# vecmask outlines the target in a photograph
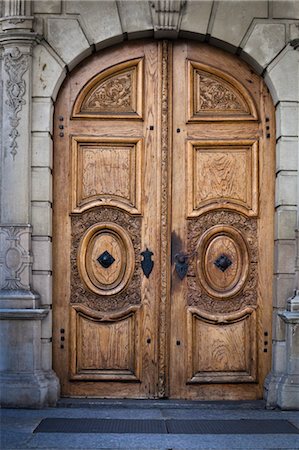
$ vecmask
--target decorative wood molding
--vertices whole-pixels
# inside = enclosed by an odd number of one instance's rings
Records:
[[[226,324],[237,322],[246,318],[250,316],[253,312],[257,310],[257,305],[251,306],[246,307],[242,310],[227,314],[214,314],[202,311],[198,311],[198,309],[193,307],[188,307],[188,312],[196,315],[202,320],[215,325]]]
[[[105,70],[94,77],[85,85],[79,94],[74,104],[71,118],[115,119],[142,119],[143,115],[143,79],[144,75],[143,70],[143,59],[140,58],[118,64]]]
[[[98,206],[113,206],[121,208],[135,215],[141,214],[142,192],[142,154],[143,140],[136,138],[106,138],[91,136],[72,136],[72,213],[80,213],[88,209]]]
[[[10,111],[9,118],[11,129],[9,134],[10,142],[9,146],[11,150],[10,152],[14,159],[17,153],[18,146],[17,141],[18,135],[19,137],[18,127],[20,120],[19,114],[22,110],[22,106],[26,104],[24,97],[26,92],[26,83],[23,77],[29,67],[29,56],[22,53],[18,47],[14,47],[12,50],[4,54],[4,66],[5,70],[8,75],[8,78],[6,82],[6,94],[8,98],[5,103]]]
[[[187,192],[188,217],[196,217],[211,210],[220,209],[227,209],[234,210],[251,217],[256,217],[258,214],[258,192],[259,187],[258,172],[258,141],[254,140],[214,141],[193,141],[191,140],[187,142],[188,150],[188,159],[187,166],[188,174],[187,181],[188,185]]]
[[[196,219],[192,219],[188,221],[188,253],[191,254],[197,249],[202,255],[203,249],[199,248],[199,243],[206,239],[210,234],[213,238],[213,230],[230,230],[234,229],[234,235],[238,236],[238,245],[242,242],[243,251],[239,249],[246,261],[240,261],[237,263],[239,268],[239,275],[236,286],[232,288],[234,297],[225,297],[225,293],[218,293],[210,287],[202,273],[200,277],[198,275],[199,270],[198,265],[204,258],[207,265],[206,255],[203,255],[199,260],[195,257],[191,260],[187,276],[188,292],[188,306],[197,308],[208,313],[223,314],[227,314],[242,310],[246,307],[253,307],[257,306],[258,258],[257,223],[256,219],[249,219],[237,213],[228,211],[218,211],[214,212],[210,212]],[[242,241],[239,240],[240,236],[242,236]],[[206,247],[209,242],[205,242]],[[246,266],[241,266],[243,262]],[[208,264],[214,263],[214,260]]]
[[[81,279],[87,289],[99,295],[106,296],[115,295],[124,290],[130,281],[134,272],[135,260],[134,248],[129,235],[122,227],[117,224],[108,222],[97,223],[88,228],[82,237],[78,251],[77,262]]]
[[[30,274],[32,262],[32,258],[30,250],[31,236],[31,225],[20,225],[4,226],[0,226],[0,289],[16,290],[21,289],[26,290],[30,290]]]
[[[240,231],[233,227],[225,225],[217,225],[210,228],[202,234],[197,244],[195,261],[198,279],[201,285],[208,295],[219,300],[225,300],[233,297],[238,294],[243,287],[247,279],[249,270],[249,257],[247,245]]]
[[[237,80],[230,75],[211,66],[188,60],[187,62],[188,68],[188,93],[187,100],[188,122],[215,121],[258,120],[257,110],[251,96],[245,87]]]
[[[256,381],[257,375],[256,307],[247,307],[235,314],[217,316],[213,314],[203,314],[194,308],[188,308],[187,320],[188,324],[188,384],[217,383],[251,383]]]
[[[163,41],[160,48],[161,53],[161,72],[162,76],[161,87],[161,178],[161,290],[159,316],[159,397],[164,398],[167,394],[166,390],[167,372],[168,343],[167,328],[167,322],[169,303],[170,269],[169,264],[170,257],[169,238],[170,230],[169,211],[170,174],[169,169],[171,163],[170,158],[170,145],[169,141],[170,137],[169,116],[170,91],[169,56],[171,50],[171,45],[167,41]]]
[[[112,381],[117,382],[139,381],[140,375],[140,363],[138,358],[140,342],[139,335],[139,316],[140,312],[138,307],[132,307],[123,312],[122,314],[112,315],[108,319],[106,314],[103,315],[84,306],[80,305],[71,305],[70,310],[70,379],[80,381]],[[93,345],[89,345],[92,341]]]
[[[141,239],[141,218],[131,216],[125,212],[114,208],[101,207],[86,211],[79,215],[72,215],[71,282],[71,301],[72,305],[81,304],[94,310],[109,313],[120,311],[130,306],[139,305],[141,301],[141,259],[140,255]],[[127,264],[129,265],[124,272],[120,272],[116,282],[117,286],[113,288],[108,284],[104,288],[98,285],[99,282],[93,274],[93,283],[90,279],[91,265],[86,271],[86,258],[80,254],[83,248],[86,257],[87,247],[86,237],[91,239],[90,251],[95,247],[97,236],[95,233],[95,243],[91,240],[95,230],[103,230],[107,228],[108,234],[113,234],[111,223],[118,232],[113,236],[118,239],[116,234],[120,233],[120,239],[125,236],[127,242],[129,253]],[[134,250],[134,257],[132,249],[131,244]],[[108,229],[106,223],[110,224]],[[89,251],[87,257],[91,256]],[[88,290],[86,287],[88,281]],[[100,274],[98,277],[101,281]]]

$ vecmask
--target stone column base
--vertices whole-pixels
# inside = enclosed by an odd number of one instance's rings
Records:
[[[59,382],[57,376],[53,371],[45,372],[39,370],[32,373],[15,373],[3,372],[0,374],[1,394],[1,406],[8,408],[26,408],[41,408],[47,406],[55,406],[56,403],[59,396]]]
[[[41,322],[49,313],[49,308],[38,308],[34,309],[24,308],[2,308],[0,312],[1,327],[0,334],[1,349],[0,356],[0,366],[1,406],[19,408],[17,407],[38,408],[49,406],[54,406],[59,396],[59,382],[57,377],[53,371],[43,370],[42,362],[41,333]]]
[[[281,378],[278,388],[278,393],[277,404],[281,409],[286,410],[299,410],[299,375],[286,375]]]
[[[277,407],[278,401],[278,392],[280,384],[280,382],[283,376],[283,374],[275,374],[271,372],[270,372],[266,378],[265,382],[264,383],[264,398],[266,401],[266,408],[269,409],[273,409]]]

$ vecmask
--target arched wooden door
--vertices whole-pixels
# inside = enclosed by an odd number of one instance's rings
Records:
[[[148,398],[163,397],[201,399],[253,399],[261,397],[264,378],[270,369],[270,357],[273,254],[274,162],[274,120],[272,102],[263,81],[236,57],[203,44],[180,41],[175,42],[142,41],[127,43],[94,55],[69,75],[60,91],[55,109],[54,192],[54,228],[53,251],[54,275],[54,329],[53,333],[54,369],[59,374],[63,396],[126,397]]]

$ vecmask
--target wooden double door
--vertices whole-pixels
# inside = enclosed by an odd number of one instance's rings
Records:
[[[261,397],[264,378],[270,369],[273,251],[273,229],[274,119],[271,99],[262,80],[241,60],[220,50],[195,42],[140,41],[127,43],[92,56],[67,77],[56,102],[54,124],[54,220],[53,261],[54,269],[53,324],[54,368],[60,379],[62,396],[211,399],[253,399]]]

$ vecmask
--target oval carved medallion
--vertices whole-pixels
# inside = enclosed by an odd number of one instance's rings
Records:
[[[78,251],[78,262],[79,272],[83,283],[89,290],[99,295],[115,295],[124,289],[129,282],[133,274],[135,262],[135,255],[132,242],[127,232],[120,226],[111,222],[107,222],[94,225],[89,228],[83,236]]]
[[[197,250],[197,259],[196,264],[198,277],[203,287],[209,295],[219,299],[224,299],[236,295],[243,287],[248,275],[249,267],[249,256],[246,242],[239,231],[231,226],[217,225],[207,230],[201,237],[198,243]]]

